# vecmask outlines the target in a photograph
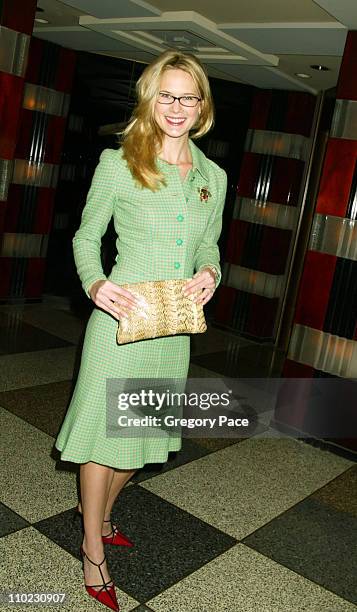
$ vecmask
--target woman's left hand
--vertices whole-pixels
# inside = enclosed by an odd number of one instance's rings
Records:
[[[196,297],[194,301],[199,304],[205,305],[212,297],[214,293],[215,289],[215,275],[213,271],[209,268],[203,268],[201,271],[196,273],[191,280],[186,283],[183,290],[184,295],[188,295],[196,292],[201,290],[201,293]]]

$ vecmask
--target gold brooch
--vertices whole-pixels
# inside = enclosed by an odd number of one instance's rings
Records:
[[[207,186],[199,188],[198,189],[200,196],[200,200],[206,202],[211,195]]]

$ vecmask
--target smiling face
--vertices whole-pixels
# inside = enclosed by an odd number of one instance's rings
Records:
[[[184,106],[177,100],[170,104],[165,104],[155,103],[154,116],[156,122],[167,138],[188,138],[189,133],[196,123],[200,114],[201,101],[194,107]],[[183,70],[176,68],[169,68],[164,71],[160,81],[160,92],[173,95],[177,97],[182,96],[195,96],[201,98],[192,76]]]

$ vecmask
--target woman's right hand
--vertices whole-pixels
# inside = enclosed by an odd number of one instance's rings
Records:
[[[88,292],[92,300],[97,307],[110,314],[117,319],[128,317],[130,311],[139,311],[138,313],[145,318],[149,318],[148,317],[144,309],[148,306],[145,300],[141,300],[134,295],[129,291],[123,288],[109,280],[98,280],[91,285]]]

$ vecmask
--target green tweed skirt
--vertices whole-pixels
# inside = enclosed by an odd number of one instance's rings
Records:
[[[56,448],[61,452],[61,460],[79,463],[93,462],[119,469],[137,469],[148,463],[163,463],[167,461],[169,452],[181,450],[182,442],[181,436],[177,431],[173,434],[169,432],[150,437],[142,428],[138,428],[138,436],[107,436],[107,379],[186,379],[189,365],[190,349],[190,336],[180,335],[141,341],[120,346],[116,342],[117,321],[109,315],[95,307],[90,317],[87,325],[78,379],[64,420],[55,442]]]

